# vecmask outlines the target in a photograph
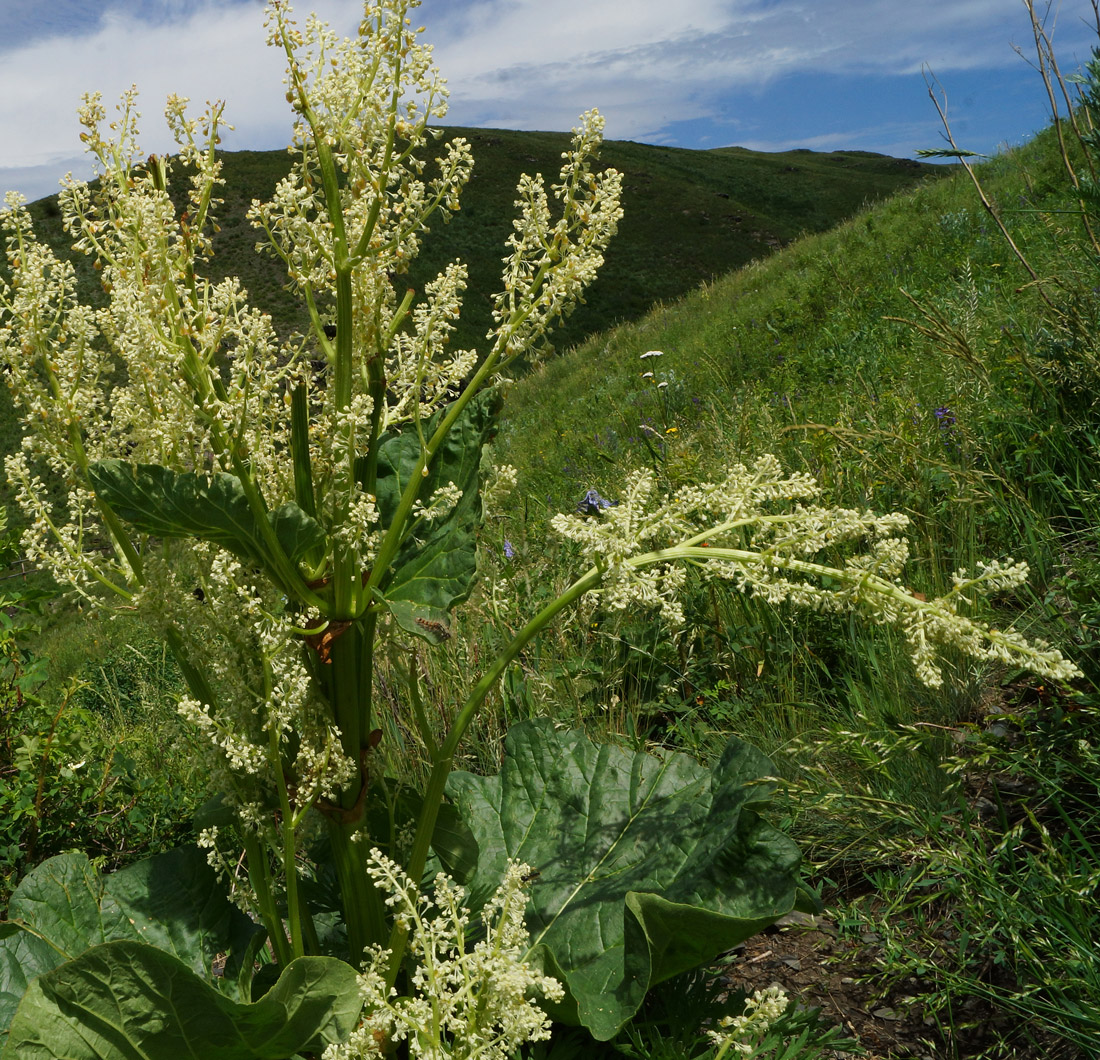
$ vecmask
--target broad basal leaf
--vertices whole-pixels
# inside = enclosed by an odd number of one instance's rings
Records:
[[[433,641],[447,636],[445,621],[450,608],[468,595],[476,572],[476,531],[482,517],[479,482],[483,447],[494,429],[500,400],[494,391],[483,391],[471,399],[434,456],[427,476],[417,476],[416,468],[421,452],[419,437],[413,430],[381,440],[375,489],[382,527],[389,528],[404,490],[414,476],[422,479],[418,497],[426,505],[437,490],[452,483],[463,492],[460,501],[445,517],[421,523],[404,542],[382,590],[397,622],[405,629]],[[448,410],[439,410],[424,427],[425,438],[430,438]]]
[[[191,472],[179,472],[154,464],[136,464],[114,459],[93,463],[88,476],[98,497],[139,532],[163,538],[193,537],[215,543],[254,565],[269,566],[260,525],[251,509],[239,478],[221,471],[208,475]],[[284,552],[295,562],[307,557],[314,560],[325,551],[325,536],[322,527],[294,503],[289,502],[266,515]]]
[[[26,877],[15,890],[8,908],[9,922],[0,926],[0,1042],[31,980],[95,946],[114,940],[141,940],[172,955],[193,972],[212,980],[213,961],[220,953],[244,954],[259,928],[228,900],[223,886],[199,849],[185,846],[101,877],[83,853],[68,853],[47,860]],[[236,991],[236,966],[231,958],[220,983],[229,994]]]
[[[14,1018],[2,1057],[6,1060],[174,1060],[191,1057],[207,1060],[283,1060],[301,1052],[319,1052],[328,1044],[345,1040],[355,1025],[361,1005],[354,968],[342,961],[324,957],[304,957],[289,963],[276,985],[254,1004],[242,1004],[227,998],[176,958],[156,948],[137,942],[115,942],[98,946],[44,974],[31,983]]]
[[[682,753],[650,755],[592,743],[579,731],[557,731],[550,722],[519,724],[508,733],[503,771],[495,778],[453,773],[447,785],[478,842],[480,858],[469,896],[475,908],[497,887],[509,857],[531,864],[540,873],[531,883],[528,919],[534,956],[541,951],[546,969],[561,976],[576,1006],[577,1017],[599,1040],[609,1039],[634,1015],[651,985],[714,958],[789,912],[795,904],[799,861],[796,844],[760,819],[756,809],[772,795],[770,761],[755,749],[734,739],[712,771]]]

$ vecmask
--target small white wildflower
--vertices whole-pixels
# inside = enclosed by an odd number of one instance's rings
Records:
[[[518,480],[518,471],[513,465],[497,465],[493,469],[488,480],[482,490],[482,501],[483,509],[487,518],[500,514],[503,502],[516,487]]]
[[[731,1049],[740,1055],[750,1055],[762,1041],[771,1027],[784,1013],[790,1005],[790,998],[779,985],[774,984],[763,990],[757,990],[746,1000],[744,1013],[736,1017],[724,1017],[719,1024],[720,1030],[707,1032],[717,1049]]]

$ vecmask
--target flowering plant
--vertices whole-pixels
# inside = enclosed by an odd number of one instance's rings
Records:
[[[470,972],[459,929],[453,967],[437,953],[419,892],[433,859],[470,877],[483,903],[526,841],[565,867],[532,883],[532,904],[544,925],[528,948],[519,935],[514,886],[496,900],[502,960],[540,962],[570,993],[563,1010],[607,1038],[636,1010],[647,985],[703,959],[708,945],[725,948],[789,910],[796,900],[797,852],[753,810],[767,795],[767,760],[736,742],[712,772],[674,756],[627,761],[541,726],[510,736],[513,762],[496,787],[451,772],[458,745],[502,672],[556,615],[594,591],[610,606],[654,605],[673,623],[685,562],[774,600],[858,613],[903,627],[921,675],[934,683],[939,646],[1008,659],[1057,678],[1074,672],[1057,653],[984,628],[958,614],[964,594],[1016,584],[1025,572],[1013,564],[959,577],[952,596],[920,602],[900,586],[902,518],[817,507],[813,483],[768,459],[658,501],[648,474],[630,479],[619,502],[554,522],[591,557],[592,567],[524,626],[457,703],[441,737],[424,713],[415,664],[397,707],[433,764],[423,791],[408,791],[377,695],[376,658],[450,637],[449,614],[472,590],[482,498],[482,453],[496,419],[500,375],[573,306],[595,274],[619,219],[620,174],[595,167],[603,124],[596,111],[584,115],[549,193],[540,178],[522,177],[487,352],[449,347],[467,276],[456,262],[418,292],[402,285],[430,222],[456,212],[473,160],[461,138],[427,159],[447,92],[408,17],[417,0],[368,2],[356,40],[340,40],[314,16],[299,30],[284,0],[267,7],[270,41],[288,57],[287,98],[295,115],[292,172],[250,214],[309,314],[308,334],[281,339],[236,280],[208,279],[220,186],[220,103],[193,119],[178,96],[166,105],[179,159],[140,158],[135,91],[125,93],[113,122],[94,94],[81,107],[82,138],[100,167],[98,187],[69,179],[60,197],[66,228],[97,268],[108,299],[100,308],[79,303],[73,268],[36,239],[23,201],[7,196],[9,281],[0,286],[0,343],[27,436],[6,469],[30,522],[26,551],[94,605],[141,609],[164,632],[189,683],[180,711],[208,736],[227,811],[243,837],[248,878],[237,896],[261,924],[284,982],[332,1004],[294,1048],[318,1050],[349,1036],[346,968],[367,966],[368,1028],[405,1033],[440,999],[390,1003],[399,978],[416,994],[431,976]],[[120,927],[70,963],[117,1000],[120,960],[134,992],[157,961]],[[53,948],[34,951],[39,975],[7,1047],[27,1050],[43,1011],[71,1030]],[[518,971],[519,994],[463,993],[462,1005],[493,1007],[471,1025],[488,1028],[506,1008],[518,1020],[527,986],[556,995],[542,973]],[[614,893],[620,930],[594,962],[576,939],[593,936],[578,908],[598,909]],[[609,845],[555,857],[550,842],[585,834],[574,813],[580,802]],[[256,1021],[251,960],[241,960],[238,1009],[200,994],[229,1020]],[[657,808],[681,820],[677,851],[660,850]],[[334,921],[314,877],[331,868],[340,897]],[[822,549],[871,542],[840,566],[813,558]],[[439,881],[434,906],[459,921],[457,893]],[[545,795],[535,806],[514,801],[537,773]],[[213,865],[220,865],[216,824],[201,839]],[[169,192],[176,174],[189,181],[182,211]],[[468,1026],[470,1013],[453,1011],[447,1027]],[[255,954],[255,935],[241,928],[244,952]],[[308,854],[322,829],[328,855]],[[376,881],[382,878],[399,900],[389,904]],[[16,931],[0,944],[31,945]],[[519,1021],[530,1038],[543,1024]]]

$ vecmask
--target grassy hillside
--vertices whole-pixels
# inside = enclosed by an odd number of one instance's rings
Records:
[[[696,151],[611,141],[604,146],[602,161],[626,174],[624,196],[625,217],[601,275],[583,305],[554,337],[558,349],[574,345],[593,331],[642,316],[655,302],[673,300],[704,282],[768,253],[803,233],[826,230],[866,204],[945,170],[939,167],[862,152],[794,152],[767,154],[736,148]],[[550,184],[556,179],[568,134],[447,128],[443,139],[464,136],[471,141],[475,159],[474,176],[462,199],[462,212],[447,225],[439,224],[425,241],[423,257],[414,266],[409,283],[417,289],[457,257],[470,267],[470,288],[456,342],[459,347],[480,347],[491,323],[490,298],[497,289],[501,258],[511,227],[515,186],[521,174],[541,172]],[[223,154],[226,185],[212,272],[215,278],[236,274],[283,331],[304,326],[295,302],[283,293],[285,275],[276,259],[254,253],[257,234],[245,215],[253,199],[266,199],[289,168],[290,157],[283,151],[258,152],[242,151]],[[56,251],[66,249],[55,195],[35,204],[34,213]],[[87,268],[83,273],[89,295],[96,293],[96,279]]]
[[[611,490],[625,466],[654,460],[653,431],[638,428],[642,422],[659,429],[661,461],[713,462],[773,449],[822,478],[841,497],[894,503],[902,496],[867,462],[865,481],[837,471],[829,457],[847,449],[868,461],[886,441],[913,448],[913,460],[940,456],[937,410],[951,408],[954,434],[970,440],[977,412],[988,412],[991,371],[1000,381],[999,399],[1016,402],[1015,384],[1028,382],[1027,362],[1044,305],[1038,290],[1020,287],[1029,279],[977,201],[970,181],[960,172],[862,212],[827,233],[811,236],[651,312],[643,320],[593,337],[581,347],[549,362],[511,388],[500,456],[522,468],[527,490],[559,508],[588,486]],[[1044,138],[983,168],[982,179],[1004,207],[1002,215],[1032,253],[1050,254],[1055,233],[1035,220],[1037,209],[1065,209],[1064,192],[1055,184],[1053,143]],[[660,360],[638,361],[651,348],[664,351]]]
[[[546,363],[510,389],[496,457],[520,470],[520,489],[493,533],[513,543],[530,542],[531,581],[549,547],[547,521],[554,512],[571,511],[588,488],[614,500],[630,468],[652,466],[668,487],[716,477],[726,465],[770,452],[819,480],[828,503],[904,512],[910,519],[914,558],[907,576],[916,592],[943,593],[953,571],[987,558],[1025,557],[1033,569],[1033,596],[1013,601],[1016,621],[1051,625],[1049,635],[1093,641],[1094,632],[1042,605],[1061,592],[1068,546],[1079,554],[1094,529],[1095,495],[1079,487],[1095,475],[1096,434],[1088,384],[1066,374],[1068,361],[1088,378],[1092,331],[1073,330],[1097,315],[1096,295],[1079,273],[1066,287],[1064,255],[1081,249],[1065,232],[1070,201],[1058,177],[1056,141],[1045,137],[984,167],[981,178],[1021,247],[1041,275],[1062,275],[1038,285],[1015,259],[962,173],[871,208],[830,232],[812,236]],[[929,694],[908,677],[897,638],[840,635],[827,620],[766,615],[750,601],[726,601],[730,613],[720,620],[712,602],[698,601],[700,628],[732,634],[738,653],[684,685],[684,660],[667,656],[654,664],[672,693],[655,696],[652,711],[676,719],[687,706],[685,687],[720,682],[740,704],[739,729],[774,752],[833,714],[849,715],[854,687],[892,717],[926,710],[954,724],[985,694],[974,674],[960,668],[957,702]],[[684,722],[719,737],[724,728],[704,713]],[[593,696],[618,694],[605,682]]]
[[[979,168],[979,180],[1026,264],[1016,254],[962,172],[866,210],[828,233],[810,236],[545,364],[511,388],[495,455],[520,470],[519,490],[486,535],[490,597],[472,635],[533,608],[574,560],[546,526],[551,513],[573,510],[588,488],[615,502],[631,467],[651,466],[666,487],[716,479],[727,465],[769,452],[818,478],[825,503],[904,512],[911,521],[912,558],[905,582],[927,596],[950,591],[952,572],[990,559],[1027,561],[1030,587],[999,597],[987,618],[1054,641],[1087,672],[1073,688],[1045,688],[1022,673],[958,662],[947,687],[933,691],[915,681],[901,637],[696,584],[677,640],[655,620],[591,612],[527,658],[501,692],[502,709],[509,718],[547,712],[630,738],[715,754],[731,731],[766,749],[791,785],[791,823],[818,871],[842,895],[865,894],[845,914],[884,941],[874,956],[880,987],[940,1024],[942,1056],[1022,1056],[1059,1040],[1066,1056],[1097,1055],[1100,976],[1094,945],[1095,873],[1100,857],[1100,822],[1096,814],[1100,693],[1100,296],[1095,218],[1074,194],[1067,168],[1085,171],[1081,152],[1064,157],[1052,132]],[[966,1019],[952,1008],[966,996]]]

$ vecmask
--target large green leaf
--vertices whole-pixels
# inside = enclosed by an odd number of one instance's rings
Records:
[[[530,722],[514,727],[508,734],[502,772],[493,778],[453,773],[447,787],[480,846],[478,869],[470,888],[471,905],[481,904],[500,880],[509,857],[531,864],[540,874],[532,881],[528,917],[533,954],[563,980],[576,1007],[575,1015],[599,1040],[609,1039],[634,1015],[651,985],[715,958],[793,909],[797,897],[799,856],[796,844],[763,821],[756,811],[773,793],[770,761],[754,748],[734,739],[712,771],[680,753],[644,754],[592,743],[579,731],[557,731],[550,722]]]
[[[144,941],[175,957],[193,972],[211,979],[214,960],[219,954],[244,955],[259,928],[227,899],[224,887],[198,847],[183,847],[132,865],[112,874],[101,877],[83,853],[62,854],[44,862],[23,880],[13,894],[8,909],[8,923],[0,925],[0,1042],[7,1031],[10,1021],[31,980],[95,946],[115,940]],[[231,994],[236,991],[236,964],[231,958],[218,985]]]
[[[482,391],[470,400],[433,457],[426,476],[416,475],[421,452],[419,437],[412,429],[380,441],[375,490],[382,526],[388,529],[396,513],[403,492],[414,476],[422,479],[417,498],[426,503],[437,490],[452,483],[463,491],[461,499],[445,518],[422,524],[403,543],[382,590],[397,622],[406,629],[428,639],[438,639],[450,608],[469,594],[476,572],[476,533],[482,514],[479,484],[483,448],[495,426],[500,400],[495,391]],[[446,409],[438,411],[424,426],[425,437],[430,437],[446,414]]]
[[[273,987],[255,1004],[243,1004],[227,998],[176,958],[144,943],[121,941],[98,946],[38,977],[31,984],[15,1016],[2,1057],[6,1060],[176,1060],[187,1057],[209,1060],[282,1060],[301,1052],[319,1052],[328,1044],[345,1040],[355,1025],[361,1006],[355,970],[343,961],[324,957],[304,957],[291,962]]]
[[[252,564],[270,567],[260,525],[250,506],[239,478],[221,471],[210,475],[177,471],[155,464],[133,464],[113,458],[92,464],[88,475],[97,496],[140,532],[163,538],[194,537],[219,545]],[[295,504],[290,501],[266,515],[282,548],[293,561],[317,558],[325,549],[325,533],[320,525]]]

